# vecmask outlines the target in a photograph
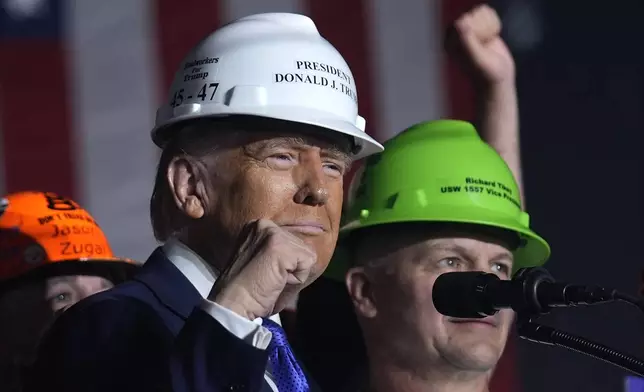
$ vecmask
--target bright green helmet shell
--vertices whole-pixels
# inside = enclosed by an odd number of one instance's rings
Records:
[[[477,224],[511,230],[521,235],[521,246],[514,252],[515,268],[543,265],[550,255],[550,248],[546,241],[529,228],[529,215],[521,210],[518,186],[510,170],[502,158],[488,145],[481,140],[476,130],[470,123],[453,120],[438,120],[414,125],[385,143],[385,151],[369,158],[351,186],[348,203],[340,232],[340,241],[326,275],[330,277],[343,280],[347,268],[346,251],[342,243],[348,234],[367,227],[394,223],[415,222],[447,222]]]

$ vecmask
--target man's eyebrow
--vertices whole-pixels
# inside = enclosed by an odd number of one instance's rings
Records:
[[[509,252],[503,251],[490,258],[490,262],[508,261],[512,264],[514,262],[513,257],[513,255]]]
[[[257,150],[279,148],[285,145],[294,146],[312,146],[313,144],[301,137],[282,137],[270,139],[257,144]],[[333,144],[330,144],[324,147],[321,147],[321,155],[329,158],[338,160],[348,166],[352,163],[352,157],[348,152]]]
[[[279,137],[275,138],[268,139],[258,143],[258,148],[263,149],[269,149],[278,148],[286,146],[309,146],[310,144],[304,139],[300,137]]]
[[[343,163],[345,167],[349,167],[353,160],[351,156],[347,152],[342,150],[336,146],[330,146],[330,147],[322,149],[321,154],[323,156],[329,157],[329,158],[337,160]]]
[[[68,277],[59,276],[56,276],[49,278],[48,284],[53,285],[61,283],[67,283],[69,279],[68,278]]]
[[[424,246],[426,250],[433,251],[437,251],[435,250],[444,251],[454,252],[456,253],[463,254],[467,253],[467,249],[451,242],[447,242],[439,241],[441,242],[429,243]]]
[[[437,243],[428,245],[428,249],[451,251],[467,257],[471,257],[473,253],[472,250],[457,244],[451,243]],[[510,251],[505,250],[495,254],[494,256],[490,258],[491,262],[503,261],[504,260],[509,261],[513,261],[513,257]]]

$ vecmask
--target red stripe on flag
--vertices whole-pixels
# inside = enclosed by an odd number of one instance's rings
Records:
[[[73,134],[69,101],[66,56],[62,43],[51,39],[45,40],[30,39],[28,40],[4,40],[0,45],[0,53],[6,54],[0,62],[0,117],[3,141],[3,149],[6,189],[7,193],[25,190],[39,190],[55,192],[68,197],[76,198],[74,162]]]
[[[161,62],[160,66],[163,90],[162,95],[164,100],[171,85],[174,75],[182,60],[195,45],[218,27],[221,21],[220,0],[180,0],[156,0],[157,32],[160,57]]]
[[[369,7],[365,6],[365,0],[354,0],[350,1],[340,0],[309,0],[304,3],[308,10],[307,14],[312,18],[321,34],[325,38],[341,53],[352,71],[356,85],[359,107],[359,114],[367,120],[366,132],[377,138],[379,119],[374,106],[373,72],[371,68],[371,50],[369,32],[369,27],[366,21],[370,20]],[[357,165],[345,178],[345,193],[356,169]]]
[[[463,68],[452,58],[446,58],[445,71],[447,77],[446,94],[449,105],[448,111],[451,118],[474,122],[476,118],[475,96],[471,78],[465,73]],[[516,392],[521,390],[517,379],[515,338],[515,334],[510,334],[505,351],[494,373],[490,386],[490,392]],[[479,4],[479,1],[467,0],[442,0],[442,24],[447,28],[462,14]]]

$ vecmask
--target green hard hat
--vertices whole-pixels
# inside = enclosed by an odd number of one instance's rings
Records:
[[[325,273],[327,277],[344,280],[344,274],[348,268],[347,235],[363,228],[394,223],[417,222],[446,222],[476,224],[515,231],[520,237],[520,247],[514,251],[515,268],[543,265],[550,256],[550,247],[546,241],[529,228],[529,215],[521,210],[519,189],[511,171],[503,159],[488,145],[481,140],[475,128],[468,122],[452,120],[439,120],[416,124],[385,143],[385,151],[369,158],[352,183],[340,233],[339,243],[329,267]]]

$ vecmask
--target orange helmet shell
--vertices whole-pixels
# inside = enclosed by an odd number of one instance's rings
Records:
[[[52,193],[36,192],[22,192],[9,195],[0,200],[0,281],[18,277],[40,266],[67,261],[83,262],[90,261],[124,262],[134,264],[130,259],[115,258],[104,234],[90,214],[73,201]]]

